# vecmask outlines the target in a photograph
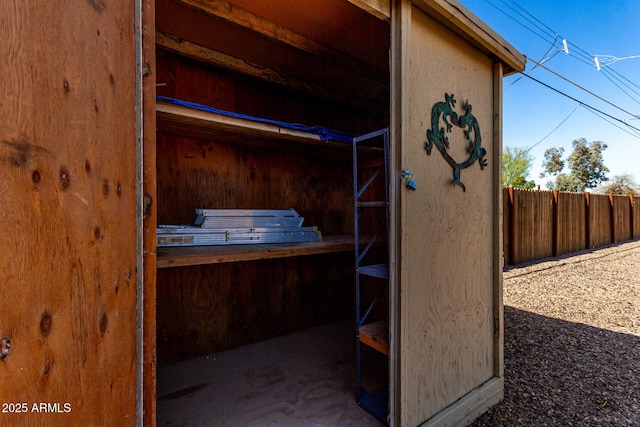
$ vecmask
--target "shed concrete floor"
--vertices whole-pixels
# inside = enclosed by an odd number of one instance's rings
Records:
[[[356,404],[354,321],[346,321],[323,326],[160,368],[157,373],[157,420],[159,426],[336,426],[379,427],[383,425]]]

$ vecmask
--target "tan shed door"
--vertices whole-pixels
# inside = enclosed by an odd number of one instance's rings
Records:
[[[134,9],[131,2],[92,0],[70,2],[19,0],[0,1],[0,76],[0,268],[0,411],[2,425],[78,425],[111,426],[136,425],[136,165]]]
[[[491,59],[410,2],[400,2],[394,22],[395,51],[394,66],[394,114],[396,137],[392,142],[395,168],[411,170],[417,187],[414,192],[405,187],[407,180],[396,174],[399,182],[395,189],[395,240],[399,245],[396,255],[396,325],[392,333],[396,373],[393,402],[396,425],[407,426],[435,423],[447,416],[449,420],[460,419],[455,412],[470,409],[456,407],[473,393],[495,382],[490,394],[502,393],[501,370],[499,280],[496,244],[499,239],[497,212],[500,147],[494,143],[494,66]],[[436,140],[439,129],[443,129],[449,145],[442,154],[437,143],[429,142],[428,130]],[[460,165],[459,176],[446,157]],[[460,184],[453,184],[454,178],[459,178]],[[486,160],[486,166],[480,167],[481,160]]]

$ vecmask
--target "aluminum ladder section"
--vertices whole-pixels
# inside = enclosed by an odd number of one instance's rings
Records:
[[[382,422],[387,424],[389,394],[388,384],[371,386],[372,390],[367,390],[363,385],[363,359],[362,344],[366,345],[388,356],[389,352],[388,329],[388,319],[371,322],[369,316],[381,297],[388,291],[388,280],[389,276],[388,261],[389,198],[389,144],[389,127],[354,138],[353,143],[354,228],[355,260],[356,362],[357,388],[357,403],[364,409]],[[359,164],[359,157],[372,151],[379,150],[382,163],[371,167]],[[363,233],[363,214],[370,210],[377,210],[377,224],[365,224],[375,230],[373,234]],[[383,264],[368,262],[368,255],[378,252],[380,247],[386,248],[386,258]],[[374,281],[369,278],[366,283],[368,300],[364,302],[362,288],[363,276],[375,277]],[[379,184],[384,184],[382,199]],[[376,247],[376,251],[370,250]]]

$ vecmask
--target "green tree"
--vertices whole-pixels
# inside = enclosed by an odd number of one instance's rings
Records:
[[[621,174],[613,177],[607,185],[598,188],[598,193],[607,194],[632,195],[640,194],[640,185],[636,181],[633,175],[627,174]]]
[[[543,163],[542,165],[545,171],[545,172],[540,174],[540,178],[544,178],[547,174],[552,175],[556,175],[562,171],[565,165],[565,163],[562,157],[564,152],[564,148],[553,147],[545,150]]]
[[[535,188],[536,184],[533,180],[527,180],[527,177],[532,166],[534,158],[529,154],[528,149],[517,147],[505,147],[503,154],[502,183],[503,187],[509,187],[530,189]]]
[[[547,183],[547,187],[552,190],[556,190],[570,192],[583,192],[585,188],[584,184],[571,174],[567,174],[561,173],[556,176],[555,182],[551,181],[552,182]]]
[[[602,153],[608,147],[603,141],[593,141],[590,143],[584,138],[579,138],[572,142],[573,151],[566,161],[561,158],[564,153],[564,148],[551,148],[546,150],[544,154],[543,167],[545,172],[541,174],[541,178],[547,175],[555,176],[555,182],[548,183],[547,186],[552,189],[563,191],[583,192],[587,189],[595,188],[600,184],[608,180],[606,173],[610,171],[604,164]],[[570,171],[568,174],[562,173],[566,163]]]

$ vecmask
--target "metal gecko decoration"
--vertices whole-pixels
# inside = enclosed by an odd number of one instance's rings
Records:
[[[461,170],[473,165],[477,160],[482,171],[487,164],[487,160],[483,157],[487,154],[485,148],[481,147],[481,138],[479,125],[476,119],[472,114],[472,105],[464,102],[462,106],[465,111],[464,115],[458,115],[454,110],[456,102],[454,95],[445,93],[445,101],[435,103],[432,108],[431,113],[431,128],[426,131],[427,140],[424,145],[428,155],[431,155],[433,146],[435,145],[449,165],[453,168],[453,179],[452,183],[458,185],[466,192],[466,189],[460,178]],[[463,129],[465,137],[469,142],[468,150],[469,156],[465,161],[458,163],[447,151],[450,145],[446,133],[450,133],[453,125]],[[439,127],[441,118],[447,128],[443,128]]]

